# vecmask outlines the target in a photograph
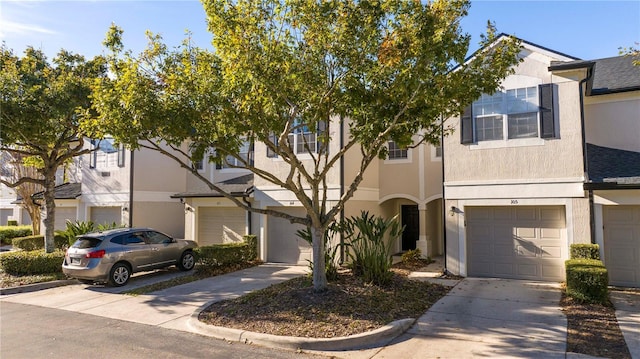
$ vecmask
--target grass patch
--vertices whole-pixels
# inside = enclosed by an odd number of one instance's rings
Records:
[[[52,273],[33,275],[14,275],[8,274],[3,271],[0,271],[0,288],[8,288],[32,284],[66,279],[63,273]]]

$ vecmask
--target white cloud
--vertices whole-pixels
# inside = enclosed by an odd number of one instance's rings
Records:
[[[30,24],[25,24],[11,21],[4,19],[2,21],[2,26],[0,29],[0,38],[4,38],[11,35],[18,35],[41,34],[54,35],[58,33],[53,30],[45,28],[41,26]]]

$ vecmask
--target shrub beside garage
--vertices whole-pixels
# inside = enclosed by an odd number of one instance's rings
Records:
[[[32,235],[32,226],[0,226],[0,243],[3,245],[8,245],[12,244],[12,240],[15,238],[28,236]]]
[[[580,301],[591,303],[597,303],[606,304],[608,301],[608,271],[600,259],[599,252],[599,246],[596,244],[575,244],[571,246],[571,258],[565,262],[566,274],[566,291],[567,295]]]
[[[0,268],[8,274],[15,275],[32,275],[56,273],[62,273],[61,265],[64,259],[65,251],[57,250],[51,253],[47,253],[43,250],[35,250],[33,251],[18,251],[7,253],[0,255]]]
[[[219,267],[253,261],[257,259],[257,237],[254,235],[245,235],[243,238],[243,242],[237,243],[217,244],[209,246],[202,246],[194,249],[198,265],[209,267]]]

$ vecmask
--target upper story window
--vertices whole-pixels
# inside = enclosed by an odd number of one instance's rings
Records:
[[[245,167],[242,161],[234,156],[228,155],[222,163],[216,165],[216,169],[234,168],[241,167]],[[250,142],[245,140],[242,145],[239,149],[239,157],[243,159],[245,162],[249,162],[250,158],[250,148],[251,150]]]
[[[294,130],[289,134],[287,139],[289,143],[289,146],[295,154],[318,153],[321,149],[322,143],[318,139],[318,134],[326,131],[326,122],[322,121],[318,122],[317,128],[314,130],[297,120],[293,125]],[[277,146],[278,144],[278,137],[274,134],[270,134],[268,139]],[[278,156],[276,153],[267,147],[267,157],[273,158]]]
[[[100,140],[91,140],[91,149],[96,149],[90,153],[90,168],[107,169],[117,167],[124,167],[125,163],[125,154],[124,145],[120,144],[116,144],[113,138],[107,137]]]
[[[389,141],[388,144],[388,158],[389,160],[398,159],[407,159],[408,157],[408,151],[406,148],[402,148],[397,145],[394,141]]]
[[[554,84],[543,84],[543,85],[509,89],[505,91],[499,91],[491,95],[484,94],[469,107],[465,111],[462,116],[461,127],[461,143],[476,143],[484,141],[515,140],[529,138],[557,138],[557,126],[555,122],[553,97],[554,89]]]

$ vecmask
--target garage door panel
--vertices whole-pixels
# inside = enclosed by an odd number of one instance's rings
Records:
[[[540,256],[543,258],[557,259],[561,259],[562,253],[562,248],[559,246],[540,246]]]
[[[640,206],[626,206],[603,206],[603,213],[604,235],[604,248],[605,264],[608,270],[610,284],[619,286],[640,287]]]
[[[242,237],[246,232],[246,212],[242,209],[238,207],[198,207],[198,242],[200,246],[227,243],[236,243],[242,241]]]
[[[565,231],[564,206],[523,206],[521,207],[476,207],[466,208],[467,220],[468,271],[469,276],[482,276],[523,279],[560,281],[564,279],[564,260],[562,256],[562,248],[566,243],[563,235]],[[482,228],[483,233],[490,232],[490,237],[478,236],[478,228]]]
[[[91,207],[90,212],[90,219],[96,224],[111,224],[115,222],[117,225],[121,225],[121,207],[117,206],[111,206],[109,207]]]
[[[532,208],[523,207],[519,208],[516,208],[515,212],[516,214],[515,219],[519,221],[525,221],[527,220],[534,221],[539,218],[537,218],[537,212],[536,208]]]
[[[68,220],[74,222],[77,218],[77,211],[76,207],[57,207],[55,211],[55,215],[54,230],[66,230],[66,221]]]
[[[297,224],[293,224],[289,221],[280,217],[268,216],[267,259],[270,262],[289,263],[303,265],[307,265],[312,257],[312,248],[307,242],[296,235],[296,231],[304,228],[304,226]],[[291,215],[303,217],[307,214],[304,208],[290,207],[284,208],[272,208]]]

